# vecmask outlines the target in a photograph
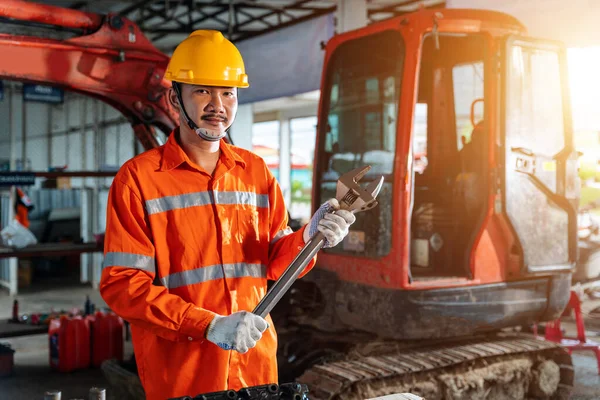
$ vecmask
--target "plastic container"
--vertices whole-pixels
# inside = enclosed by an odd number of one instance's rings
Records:
[[[111,312],[105,313],[97,311],[91,323],[92,341],[92,365],[95,367],[100,367],[103,361],[110,359],[115,359],[119,361],[123,361],[123,356],[124,340],[123,336],[124,332],[124,324],[122,318]]]
[[[9,344],[5,343],[0,343],[0,377],[5,377],[13,375],[14,357],[15,350],[13,350]]]
[[[89,321],[79,316],[70,318],[65,316],[51,320],[49,326],[49,349],[50,367],[62,372],[68,372],[80,369],[89,368],[91,363],[90,356],[90,330]]]

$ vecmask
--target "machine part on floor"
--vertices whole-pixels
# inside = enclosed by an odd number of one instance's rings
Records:
[[[451,400],[474,399],[515,400],[527,399],[542,392],[546,394],[546,398],[554,400],[565,400],[569,398],[573,384],[574,374],[569,354],[558,345],[523,335],[506,335],[483,337],[423,347],[397,349],[398,343],[381,343],[381,347],[372,349],[370,353],[359,356],[340,355],[339,360],[313,365],[297,380],[308,385],[311,391],[311,400],[359,400],[401,392],[410,392],[430,400]]]
[[[89,393],[89,400],[106,400],[106,389],[102,388],[95,387],[91,387]]]
[[[193,397],[187,396],[170,399],[168,400],[309,400],[308,396],[309,390],[306,385],[294,382],[293,383],[273,384],[243,388],[237,391],[231,390],[202,394]]]
[[[106,400],[106,389],[96,387],[92,387],[89,391],[88,400]],[[53,391],[46,391],[44,395],[44,400],[61,400],[62,396],[62,391],[57,391],[51,390]],[[122,399],[118,397],[119,400]],[[77,400],[76,398],[72,400]]]
[[[273,285],[252,312],[264,318],[265,318],[285,294],[308,264],[323,246],[325,243],[325,238],[323,234],[318,232],[306,243],[292,262],[286,269],[281,276]],[[340,205],[340,209],[350,211],[354,214],[371,209],[377,205],[376,199],[383,183],[384,177],[374,180],[365,188],[361,188],[358,183],[362,178],[371,168],[371,166],[366,166],[361,168],[357,168],[344,174],[338,179],[336,191],[336,198]]]
[[[44,400],[61,400],[61,391],[46,391],[44,395]]]
[[[546,324],[544,331],[544,339],[550,341],[560,344],[570,352],[577,351],[589,351],[593,353],[596,359],[598,367],[598,373],[600,376],[600,343],[587,338],[583,314],[581,307],[582,303],[577,290],[572,290],[568,307],[563,316],[568,316],[572,313],[574,314],[577,333],[576,337],[564,337],[561,325],[561,319],[559,318]],[[537,334],[537,326],[534,326],[534,334]]]

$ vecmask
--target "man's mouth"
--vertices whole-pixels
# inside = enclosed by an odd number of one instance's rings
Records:
[[[227,118],[215,116],[211,116],[209,115],[207,116],[203,116],[201,119],[211,125],[215,125],[216,126],[222,123],[226,123],[227,122]]]

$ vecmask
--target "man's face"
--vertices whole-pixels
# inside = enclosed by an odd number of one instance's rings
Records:
[[[237,92],[237,88],[233,87],[222,87],[181,84],[181,93],[186,111],[191,119],[201,128],[212,130],[225,131],[232,124],[236,114],[238,105]],[[177,105],[177,99],[173,90],[170,97],[174,105]],[[186,125],[183,119],[181,121],[182,125]]]

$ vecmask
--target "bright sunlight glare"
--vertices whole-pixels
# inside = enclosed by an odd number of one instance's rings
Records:
[[[567,53],[569,78],[574,128],[575,132],[585,130],[589,130],[600,131],[600,46],[596,47],[576,48],[569,48]]]

